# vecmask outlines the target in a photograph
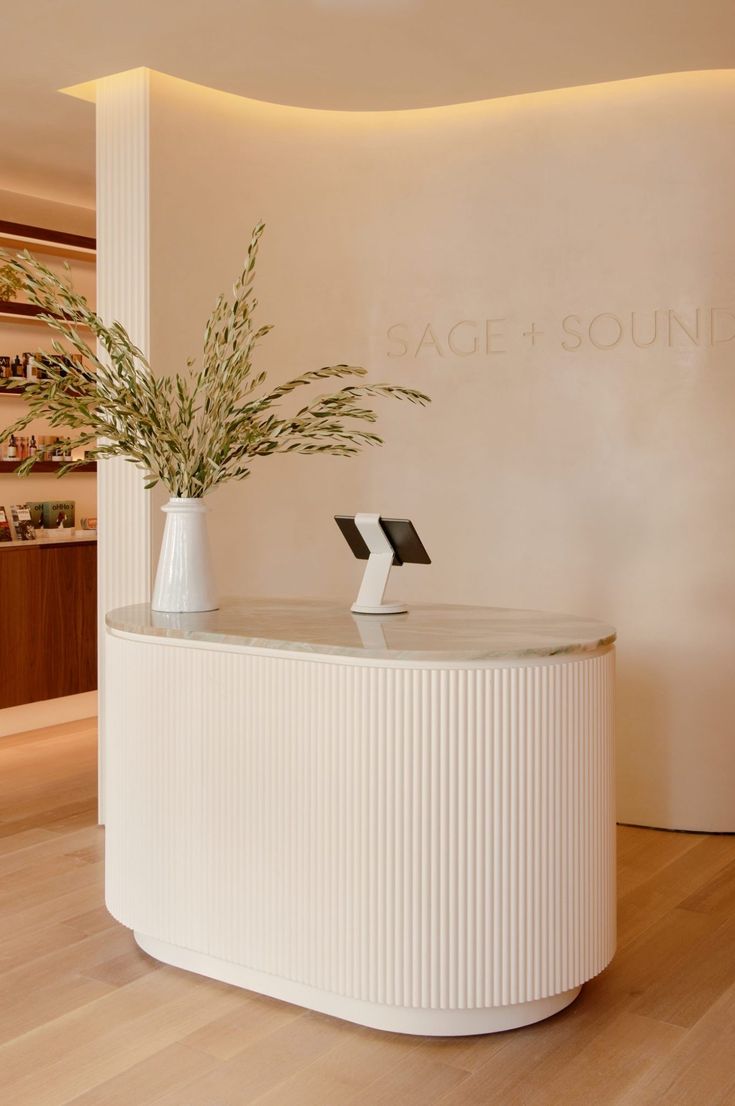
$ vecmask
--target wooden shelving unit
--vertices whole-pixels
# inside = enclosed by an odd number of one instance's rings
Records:
[[[0,708],[86,692],[96,687],[96,541],[86,539],[43,540],[3,543],[0,548],[0,642],[10,643],[3,655],[12,670],[12,678],[0,679]],[[0,246],[10,254],[26,250],[48,261],[54,270],[61,259],[72,261],[74,274],[91,297],[96,249],[96,239],[0,219]],[[39,460],[28,474],[39,479],[24,483],[17,476],[20,460],[0,460],[0,502],[5,504],[76,496],[79,513],[97,513],[93,505],[96,461],[83,462],[68,475],[89,474],[82,484],[63,481],[54,488],[51,482],[65,465],[63,461]],[[5,355],[51,346],[51,337],[58,337],[38,316],[46,312],[32,304],[0,300],[0,321],[4,334],[0,352]],[[24,379],[16,378],[0,391],[0,426],[15,422],[20,408],[28,410]],[[30,632],[19,632],[18,627],[30,627]],[[41,628],[43,640],[39,643],[37,628]]]
[[[0,318],[12,323],[29,324],[44,327],[49,325],[39,317],[47,313],[43,309],[35,305],[14,301],[0,300]],[[80,329],[89,330],[86,324],[76,324]]]
[[[0,399],[9,396],[13,398],[23,398],[26,384],[36,383],[38,379],[28,379],[26,382],[25,378],[17,378],[18,384],[12,387],[0,387]],[[76,395],[79,393],[69,393]]]
[[[72,260],[94,262],[96,258],[96,238],[53,230],[4,220],[0,220],[0,247],[9,250],[34,250],[46,255],[59,256]],[[35,305],[14,301],[0,300],[0,318],[15,323],[27,323],[43,325],[38,318],[44,311]]]
[[[96,258],[96,240],[92,237],[44,228],[0,219],[0,246],[9,252],[27,250],[41,254],[62,257],[68,260],[94,262]],[[38,317],[47,313],[43,309],[33,304],[0,299],[0,321],[16,324],[27,324],[43,329],[48,325]],[[33,467],[30,474],[57,474],[67,462],[51,461],[39,461]],[[26,382],[20,381],[9,388],[0,388],[0,401],[4,398],[23,398]],[[0,460],[0,475],[13,476],[22,462],[16,461]],[[94,473],[98,470],[96,462],[86,462],[73,469],[73,473]]]
[[[33,468],[30,475],[34,473],[42,474],[57,473],[68,462],[42,461],[36,463]],[[0,474],[11,475],[15,473],[21,462],[2,460],[0,463]],[[85,462],[72,471],[75,473],[95,473],[97,470],[97,462]]]
[[[94,262],[96,258],[96,239],[91,237],[43,228],[0,219],[0,247],[10,250],[23,250],[36,251],[49,255],[61,256],[71,260],[85,260]]]
[[[0,388],[0,400],[4,397],[20,398],[24,398],[25,383],[21,383],[17,386],[9,388],[6,387]],[[28,383],[33,383],[36,381],[29,380]],[[78,393],[72,393],[76,395]]]
[[[0,317],[13,322],[29,322],[40,323],[39,316],[45,313],[43,310],[35,305],[14,301],[0,300]]]

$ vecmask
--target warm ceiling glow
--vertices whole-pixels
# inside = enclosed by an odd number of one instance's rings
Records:
[[[272,120],[298,117],[326,121],[373,125],[379,120],[383,125],[405,121],[428,122],[451,115],[469,115],[490,109],[503,111],[533,101],[565,100],[569,98],[592,97],[607,98],[638,90],[641,86],[656,83],[672,86],[694,80],[710,82],[735,82],[735,69],[697,70],[647,76],[519,94],[511,96],[422,108],[359,111],[315,108],[285,105],[246,97],[190,82],[153,70],[147,70],[153,80],[159,80],[196,92],[201,99],[216,98],[220,108],[228,101],[233,109],[246,109],[251,112],[272,113]],[[147,67],[140,67],[58,90],[63,93],[88,102],[96,102],[98,84],[109,80],[121,81],[128,75],[138,74]]]

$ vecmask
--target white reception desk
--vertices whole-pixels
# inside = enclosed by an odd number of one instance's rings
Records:
[[[485,1033],[535,1022],[563,1008],[612,958],[615,941],[613,742],[614,629],[562,614],[430,605],[386,618],[353,615],[343,606],[311,601],[233,600],[207,615],[162,615],[142,605],[113,611],[107,616],[107,905],[147,952],[161,961],[379,1029],[434,1035]]]

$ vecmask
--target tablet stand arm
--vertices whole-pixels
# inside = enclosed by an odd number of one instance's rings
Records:
[[[380,524],[380,515],[363,513],[355,515],[355,524],[369,551],[369,556],[357,598],[351,609],[354,613],[371,614],[392,614],[405,613],[407,608],[403,603],[383,603],[383,598],[394,557],[394,550]]]

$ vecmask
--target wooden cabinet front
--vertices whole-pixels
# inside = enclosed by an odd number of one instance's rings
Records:
[[[96,542],[69,542],[54,544],[19,543],[0,549],[0,708],[94,690],[97,686],[96,609]]]

